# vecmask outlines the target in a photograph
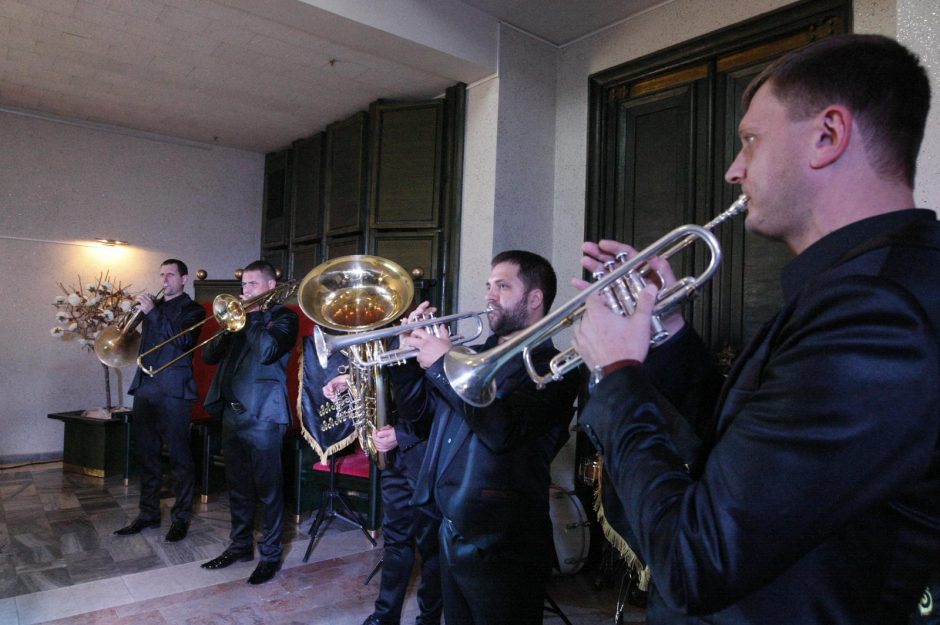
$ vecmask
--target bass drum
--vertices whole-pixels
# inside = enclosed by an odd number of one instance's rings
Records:
[[[549,493],[550,515],[552,523],[554,544],[557,557],[555,571],[561,575],[571,575],[581,570],[588,558],[590,546],[590,522],[580,501],[573,491],[568,491],[557,485],[552,484]]]

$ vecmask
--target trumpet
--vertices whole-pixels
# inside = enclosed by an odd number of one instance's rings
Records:
[[[598,293],[602,294],[610,307],[621,314],[633,314],[638,294],[656,273],[647,262],[656,255],[666,259],[697,241],[704,243],[710,254],[706,267],[696,276],[687,276],[658,292],[651,321],[652,327],[651,344],[662,342],[668,336],[662,324],[662,318],[673,312],[696,293],[717,271],[721,258],[720,244],[711,230],[747,209],[748,196],[742,194],[723,212],[703,226],[690,224],[678,227],[629,259],[622,257],[615,263],[607,263],[606,272],[597,274],[597,280],[578,295],[515,336],[485,352],[477,353],[463,346],[454,347],[445,355],[444,370],[452,388],[465,402],[478,407],[489,405],[496,397],[495,373],[505,364],[521,352],[530,377],[539,389],[581,364],[582,359],[571,347],[552,358],[549,373],[542,375],[536,371],[531,359],[531,350],[576,321],[585,313],[587,299]]]
[[[247,311],[259,305],[262,311],[289,298],[298,288],[298,281],[289,281],[276,286],[270,290],[244,301],[233,295],[222,293],[213,298],[212,315],[185,329],[139,355],[136,361],[141,370],[152,378],[157,374],[222,334],[240,331],[247,322]],[[208,322],[214,318],[221,326],[216,333],[156,369],[143,364],[144,358]]]
[[[431,327],[432,333],[439,337],[438,326],[442,324],[449,324],[464,319],[475,318],[476,328],[474,333],[465,337],[461,335],[454,335],[450,337],[452,344],[459,345],[475,340],[483,334],[483,318],[492,308],[479,312],[457,313],[438,318],[430,315],[410,323],[363,332],[343,335],[330,335],[323,331],[319,325],[315,327],[313,333],[318,359],[323,368],[327,367],[328,359],[333,353],[351,346],[358,345],[396,336],[418,329]],[[374,354],[367,359],[363,359],[358,350],[349,350],[350,362],[359,368],[388,366],[402,363],[418,354],[418,348],[403,347],[389,351],[375,350]]]
[[[120,321],[104,329],[95,340],[94,349],[96,355],[104,365],[115,368],[131,364],[139,350],[141,337],[140,332],[133,332],[145,317],[138,303],[134,308],[122,317]],[[159,290],[152,298],[155,304],[162,300],[165,287]]]

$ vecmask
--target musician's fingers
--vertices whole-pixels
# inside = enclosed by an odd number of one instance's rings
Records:
[[[573,278],[571,281],[571,285],[575,287],[577,290],[582,291],[590,286],[590,283],[586,281],[579,278]]]

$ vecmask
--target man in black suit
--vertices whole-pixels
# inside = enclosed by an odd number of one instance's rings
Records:
[[[554,558],[551,521],[549,515],[550,463],[567,438],[579,381],[573,373],[539,391],[526,372],[520,354],[497,373],[497,399],[487,407],[477,408],[462,401],[453,391],[443,371],[443,355],[452,347],[444,327],[439,336],[421,328],[401,338],[401,345],[419,349],[416,361],[389,370],[401,419],[432,422],[429,442],[411,503],[440,516],[440,563],[445,622],[449,625],[541,624],[545,591]],[[486,294],[492,335],[476,351],[491,349],[541,319],[551,306],[556,290],[555,273],[546,259],[527,251],[507,251],[493,258]],[[532,361],[542,370],[557,351],[548,341],[532,349]],[[427,305],[425,301],[413,314],[420,314]]]
[[[187,355],[151,378],[138,368],[129,391],[133,397],[133,429],[140,472],[140,490],[139,513],[134,521],[113,533],[120,535],[134,535],[146,528],[161,526],[160,495],[162,480],[161,447],[166,443],[175,487],[175,501],[171,511],[171,526],[165,538],[169,543],[184,539],[189,527],[194,489],[194,466],[190,446],[190,420],[192,403],[198,398],[193,372],[192,355]],[[171,338],[200,321],[205,315],[204,309],[193,301],[183,290],[188,280],[187,265],[178,259],[168,259],[161,264],[159,274],[163,289],[162,301],[144,293],[136,296],[137,305],[144,315],[140,348],[142,353]],[[190,349],[196,344],[200,330],[197,328],[166,345],[143,360],[145,367],[157,368]]]
[[[400,418],[394,424],[386,425],[374,432],[372,436],[377,451],[386,454],[386,466],[381,473],[383,555],[379,592],[372,614],[365,619],[362,625],[399,625],[404,601],[414,565],[416,552],[420,554],[421,562],[420,584],[417,591],[419,614],[416,625],[439,625],[442,611],[437,531],[439,523],[433,516],[418,511],[411,503],[417,478],[427,446],[430,421],[414,423]],[[324,396],[333,402],[348,385],[347,375],[334,377],[323,389]]]
[[[619,499],[620,530],[652,572],[648,624],[905,624],[940,557],[940,226],[934,211],[914,208],[915,165],[930,105],[930,83],[916,56],[895,41],[875,34],[825,37],[772,63],[745,89],[739,133],[743,146],[725,176],[750,197],[746,226],[750,232],[785,242],[797,256],[781,273],[785,304],[741,353],[718,394],[708,387],[718,379],[702,339],[676,314],[664,320],[672,338],[650,350],[650,324],[656,287],[642,291],[634,315],[622,318],[591,297],[574,341],[586,363],[603,375],[581,415],[581,424],[604,457],[610,492]],[[593,270],[627,246],[611,241],[584,244],[584,268]],[[690,467],[677,442],[678,414],[693,427],[701,446]],[[667,285],[673,281],[667,267],[659,264]]]
[[[202,568],[213,569],[224,568],[237,561],[248,561],[254,558],[253,530],[256,505],[262,504],[262,537],[259,543],[260,562],[247,582],[260,585],[272,579],[280,566],[284,514],[281,454],[283,436],[290,422],[287,385],[287,364],[298,333],[298,316],[292,311],[279,304],[263,310],[257,305],[248,310],[245,326],[239,332],[222,334],[206,345],[202,358],[208,364],[219,364],[205,401],[206,410],[222,417],[223,430],[221,443],[224,454],[232,523],[229,546],[220,556],[203,564]],[[247,265],[242,274],[242,299],[247,300],[268,292],[276,287],[276,270],[266,261],[260,260]]]

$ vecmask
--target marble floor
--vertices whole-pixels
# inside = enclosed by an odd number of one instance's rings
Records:
[[[302,563],[310,519],[288,523],[285,532],[286,556],[280,573],[269,583],[255,587],[244,583],[256,563],[239,563],[219,571],[206,571],[198,565],[222,552],[228,542],[229,514],[225,493],[210,496],[208,504],[197,504],[187,539],[169,544],[162,539],[168,527],[169,511],[164,509],[164,528],[146,530],[136,536],[118,537],[111,533],[137,516],[137,486],[124,486],[120,478],[99,479],[64,472],[58,463],[0,470],[0,625],[51,623],[58,625],[130,625],[301,624],[358,625],[370,613],[377,589],[377,579],[365,586],[364,581],[381,556],[381,548],[373,548],[358,529],[334,519],[315,548],[308,563]],[[618,589],[605,583],[598,589],[593,572],[583,571],[577,575],[554,578],[548,591],[573,625],[614,624]],[[412,587],[401,622],[413,623],[417,609]],[[643,611],[628,606],[620,622],[644,623]],[[563,623],[560,618],[546,612],[545,624]],[[173,499],[163,499],[162,505],[168,509]]]

